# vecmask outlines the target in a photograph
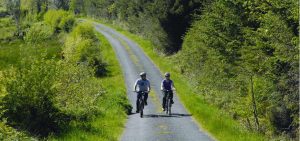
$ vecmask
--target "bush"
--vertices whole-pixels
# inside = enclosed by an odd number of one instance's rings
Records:
[[[95,70],[95,75],[99,77],[105,75],[106,71],[107,72],[106,68],[106,64],[103,60],[101,53],[101,49],[100,47],[101,45],[99,40],[95,34],[94,29],[90,24],[84,23],[82,23],[75,27],[75,28],[72,32],[70,37],[67,40],[65,46],[64,52],[66,59],[74,62],[78,62],[85,63],[89,66],[93,67]]]
[[[52,35],[51,27],[48,27],[50,26],[43,24],[45,23],[39,22],[41,23],[36,23],[32,25],[30,29],[26,32],[25,41],[29,42],[30,43],[35,43],[39,42],[44,41],[50,38]]]
[[[16,30],[16,26],[14,26],[14,23],[12,18],[0,18],[0,33],[1,31],[0,37],[0,41],[1,39],[5,39],[12,38],[13,37]]]
[[[0,122],[0,140],[5,141],[14,141],[18,140],[27,141],[36,141],[38,140],[31,137],[28,137],[25,133],[17,131],[17,130],[4,124],[3,122]]]
[[[11,69],[3,73],[0,77],[0,91],[3,98],[0,104],[1,110],[4,113],[2,117],[7,118],[8,124],[30,132],[39,136],[46,136],[50,133],[57,133],[68,128],[70,121],[85,121],[93,118],[99,111],[97,104],[98,104],[99,97],[103,92],[100,84],[93,76],[93,70],[84,64],[75,64],[65,61],[57,61],[53,59],[46,60],[42,58],[30,58],[35,61],[23,61],[22,66],[18,69]]]
[[[84,64],[73,64],[69,62],[61,62],[62,70],[59,77],[60,81],[58,87],[58,92],[55,98],[56,107],[57,107],[64,113],[71,116],[73,120],[88,120],[93,118],[99,112],[99,108],[97,105],[99,98],[103,92],[101,86],[93,75],[93,70]]]
[[[32,133],[38,134],[44,136],[51,132],[59,131],[65,122],[65,114],[61,113],[58,108],[54,106],[53,100],[57,93],[56,87],[58,80],[59,68],[54,60],[47,60],[41,59],[33,62],[25,63],[17,70],[10,70],[4,74],[5,81],[0,81],[5,84],[5,89],[7,93],[1,102],[4,109],[4,116],[7,120],[10,125],[25,129]]]
[[[67,16],[62,18],[60,23],[59,23],[58,27],[64,31],[69,32],[70,32],[75,22],[75,18],[74,15],[69,15]]]
[[[75,38],[90,39],[96,41],[94,42],[99,42],[99,40],[98,40],[94,30],[94,28],[91,24],[87,23],[79,23],[74,29],[71,34],[72,37]]]
[[[51,26],[53,32],[57,33],[61,31],[62,30],[67,32],[71,31],[72,28],[74,24],[75,20],[75,19],[74,15],[69,13],[69,12],[62,10],[50,10],[44,15],[44,19],[45,23]]]

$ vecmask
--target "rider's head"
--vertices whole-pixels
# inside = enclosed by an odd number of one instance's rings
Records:
[[[146,73],[145,72],[141,72],[140,75],[142,79],[146,79]]]
[[[165,73],[165,78],[168,79],[170,79],[170,73],[168,72]]]

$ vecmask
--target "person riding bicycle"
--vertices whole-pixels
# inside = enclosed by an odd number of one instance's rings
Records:
[[[150,83],[148,79],[146,79],[146,74],[147,73],[144,72],[140,73],[140,77],[142,78],[136,80],[135,84],[134,85],[134,92],[137,92],[136,108],[137,109],[136,111],[138,114],[139,110],[138,106],[139,100],[139,99],[142,95],[142,92],[145,92],[145,105],[147,105],[148,92],[149,93],[151,88],[150,86]]]
[[[171,104],[174,104],[173,97],[173,90],[175,90],[174,84],[172,80],[170,78],[170,73],[168,72],[166,73],[165,74],[165,78],[166,79],[162,80],[161,85],[161,89],[163,92],[162,108],[164,112],[165,110],[165,105],[167,98],[166,100],[166,95],[169,90],[169,92],[171,100]]]

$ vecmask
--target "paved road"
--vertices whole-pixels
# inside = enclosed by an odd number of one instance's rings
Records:
[[[133,112],[135,111],[136,94],[132,92],[134,83],[137,78],[139,78],[138,74],[142,71],[145,71],[147,73],[147,77],[150,81],[152,87],[152,91],[150,95],[149,94],[148,105],[144,111],[144,118],[140,118],[139,114],[135,114],[129,115],[125,129],[120,141],[208,141],[213,140],[209,136],[200,129],[192,118],[190,114],[186,111],[182,105],[178,100],[177,96],[175,94],[174,99],[175,103],[172,108],[173,116],[168,116],[161,111],[161,100],[162,98],[160,90],[160,83],[163,79],[161,73],[153,63],[143,52],[138,45],[129,39],[112,29],[101,24],[95,23],[95,27],[97,31],[101,33],[108,39],[115,51],[124,73],[126,84],[128,97],[134,107]],[[176,81],[175,84],[176,87]]]

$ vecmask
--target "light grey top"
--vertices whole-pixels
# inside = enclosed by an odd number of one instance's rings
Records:
[[[134,91],[150,91],[150,83],[148,79],[142,80],[144,79],[139,78],[141,79],[137,79],[134,85]]]

